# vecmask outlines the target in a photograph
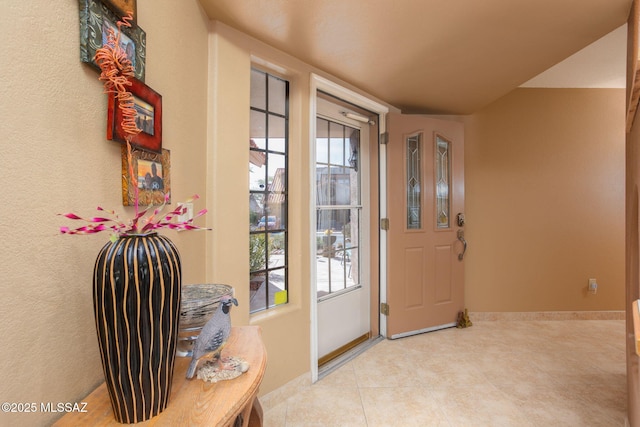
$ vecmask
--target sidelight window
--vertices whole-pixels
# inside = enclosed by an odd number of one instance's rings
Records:
[[[288,177],[287,170],[288,160],[289,82],[285,80],[257,69],[251,69],[250,131],[249,152],[249,201],[250,211],[249,224],[250,286],[250,313],[262,311],[288,302],[287,255],[288,217]]]

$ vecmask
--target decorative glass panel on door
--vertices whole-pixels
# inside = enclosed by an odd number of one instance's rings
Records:
[[[421,144],[421,134],[411,136],[406,139],[406,168],[407,172],[406,179],[406,189],[407,229],[421,229],[421,219],[422,215],[421,208],[421,183],[422,179],[421,172]]]
[[[435,186],[436,200],[436,222],[437,228],[450,228],[450,173],[451,165],[450,142],[436,134],[435,170],[436,178]]]

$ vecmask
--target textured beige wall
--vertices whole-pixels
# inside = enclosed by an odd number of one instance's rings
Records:
[[[309,230],[308,169],[309,73],[319,71],[217,23],[210,24],[196,1],[138,0],[139,25],[147,32],[147,84],[163,96],[165,148],[171,149],[173,198],[180,201],[197,192],[210,210],[205,222],[215,230],[204,233],[168,233],[183,254],[183,283],[222,282],[235,286],[242,305],[233,311],[234,324],[260,324],[270,358],[262,390],[264,394],[309,370],[309,248],[305,240]],[[0,5],[0,31],[5,42],[4,59],[0,63],[0,180],[4,188],[0,214],[3,248],[0,252],[0,285],[3,297],[0,318],[0,400],[20,402],[62,402],[79,400],[103,380],[94,329],[91,293],[92,270],[95,257],[108,236],[60,236],[56,229],[65,222],[54,214],[71,211],[92,215],[97,205],[132,213],[120,205],[120,144],[105,140],[106,101],[95,71],[78,60],[78,6],[75,0],[53,5],[41,0],[30,0]],[[471,117],[467,124],[467,235],[471,245],[467,265],[467,299],[471,311],[586,310],[623,309],[623,125],[621,119],[625,96],[614,90],[569,91],[517,90]],[[284,72],[291,82],[291,212],[290,305],[252,318],[248,313],[246,232],[247,196],[249,70],[253,58]],[[38,425],[50,422],[55,414],[0,415],[1,425]],[[595,297],[584,295],[587,277],[597,277],[601,288]]]
[[[471,116],[465,130],[466,151],[465,155],[468,256],[466,260],[466,301],[470,311],[490,312],[529,311],[624,310],[624,89],[517,89]],[[596,296],[585,293],[589,278],[597,278],[599,286]]]
[[[128,218],[133,208],[122,208],[120,144],[106,140],[106,100],[96,71],[79,61],[79,31],[78,2],[74,0],[54,3],[42,0],[19,1],[0,4],[0,28],[4,49],[0,72],[0,179],[3,187],[0,208],[0,227],[3,243],[0,252],[0,284],[2,299],[0,314],[0,400],[4,402],[77,402],[102,381],[103,377],[93,321],[92,292],[92,271],[96,255],[108,238],[107,234],[88,236],[63,236],[58,233],[58,226],[72,224],[55,214],[70,211],[94,217],[96,205],[112,208]],[[163,96],[163,146],[171,151],[173,201],[180,201],[194,193],[206,193],[204,149],[206,142],[206,108],[208,21],[196,0],[138,0],[139,25],[147,32],[147,84]],[[171,237],[183,255],[184,283],[203,280],[205,276],[204,233],[172,233]],[[55,418],[56,414],[31,414],[9,415],[0,412],[0,425],[45,425]]]
[[[209,106],[210,112],[209,167],[212,185],[208,201],[215,213],[212,218],[214,231],[208,247],[212,255],[208,273],[214,282],[228,283],[234,287],[241,306],[231,312],[234,325],[253,324],[261,326],[268,357],[268,365],[260,392],[264,394],[309,371],[309,307],[308,252],[301,237],[308,235],[308,201],[301,190],[308,187],[303,158],[308,158],[308,146],[304,137],[308,132],[308,80],[300,76],[300,63],[262,45],[219,23],[212,23],[211,41]],[[287,69],[285,77],[290,81],[290,121],[289,198],[289,304],[252,317],[249,314],[249,262],[248,255],[249,227],[248,171],[249,157],[249,95],[252,54]]]

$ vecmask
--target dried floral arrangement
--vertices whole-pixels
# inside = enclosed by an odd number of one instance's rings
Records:
[[[121,31],[122,26],[130,27],[134,15],[129,11],[117,24],[118,31],[109,28],[106,43],[96,51],[95,60],[101,70],[99,80],[104,82],[104,93],[114,93],[123,115],[122,127],[126,134],[127,153],[132,186],[135,188],[135,213],[133,218],[128,221],[121,221],[115,211],[97,207],[98,211],[108,214],[108,216],[84,218],[73,213],[59,214],[69,219],[85,221],[86,225],[76,228],[60,227],[60,233],[65,234],[92,234],[104,231],[112,231],[112,241],[123,235],[145,234],[163,228],[178,230],[202,230],[207,229],[193,224],[193,220],[205,214],[207,209],[200,210],[192,219],[177,222],[177,218],[187,212],[186,204],[198,199],[198,195],[193,196],[185,202],[178,203],[176,208],[167,213],[163,213],[166,203],[169,199],[169,193],[165,195],[164,203],[148,215],[150,208],[139,210],[138,195],[138,181],[133,169],[131,142],[141,131],[135,121],[137,113],[134,107],[133,95],[126,88],[132,84],[130,79],[134,76],[134,70],[132,64],[120,43]]]

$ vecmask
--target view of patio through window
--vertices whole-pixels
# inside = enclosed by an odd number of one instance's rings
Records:
[[[360,283],[360,267],[359,263],[361,202],[359,168],[360,130],[322,118],[318,118],[316,130],[316,234],[316,275],[317,297],[322,300],[340,292],[358,287]]]
[[[256,69],[251,70],[251,84],[249,160],[249,197],[250,213],[249,222],[250,238],[249,242],[250,264],[250,313],[258,312],[288,302],[287,269],[287,207],[288,111],[289,83],[285,80]]]

